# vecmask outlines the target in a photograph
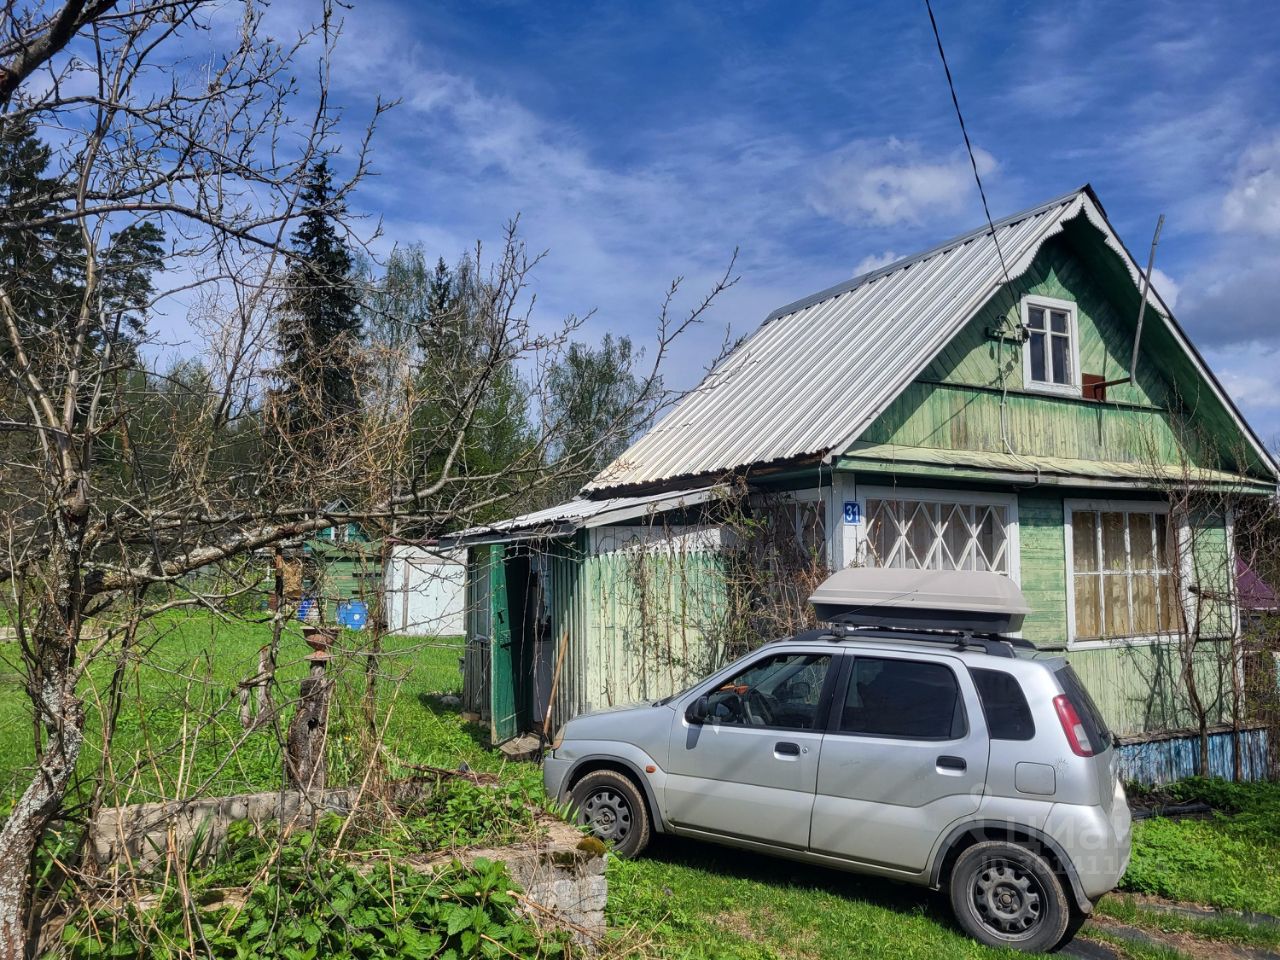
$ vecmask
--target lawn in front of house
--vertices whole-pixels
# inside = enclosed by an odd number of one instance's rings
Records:
[[[682,960],[807,960],[814,957],[828,957],[906,960],[1019,957],[1028,955],[984,947],[963,935],[952,921],[946,896],[925,889],[695,842],[657,837],[649,851],[634,861],[610,863],[608,917],[613,933],[625,943],[647,942],[653,955]]]
[[[1280,784],[1270,782],[1237,784],[1198,778],[1175,785],[1165,791],[1175,801],[1208,803],[1216,811],[1206,819],[1153,819],[1134,823],[1133,858],[1121,885],[1125,890],[1230,909],[1255,911],[1280,916]]]
[[[109,786],[107,802],[138,802],[279,788],[283,779],[280,744],[292,714],[300,679],[306,674],[308,650],[297,622],[287,625],[280,644],[275,700],[280,710],[276,722],[246,733],[239,720],[238,684],[256,673],[260,649],[271,642],[271,624],[226,620],[204,614],[162,617],[143,626],[121,674],[123,691],[112,748],[104,767],[102,749],[103,717],[109,714],[109,691],[116,666],[112,650],[89,669],[79,689],[87,714],[86,744],[79,769],[85,787],[105,769]],[[394,776],[412,773],[412,765],[458,766],[462,761],[479,770],[497,770],[502,760],[482,745],[482,733],[455,720],[444,721],[433,697],[460,691],[461,638],[384,637],[380,654],[369,657],[370,634],[342,633],[329,671],[337,684],[331,719],[330,783],[355,775],[368,755],[368,726],[363,705],[367,668],[373,662],[377,680],[376,720],[384,736],[384,753]],[[8,808],[30,777],[33,754],[32,708],[19,680],[17,644],[0,644],[0,813]]]

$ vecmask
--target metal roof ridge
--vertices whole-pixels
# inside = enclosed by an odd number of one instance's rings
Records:
[[[1088,183],[1063,195],[1023,211],[1015,213],[996,221],[990,226],[982,226],[938,244],[921,252],[901,258],[893,262],[799,299],[772,311],[763,322],[761,326],[781,317],[797,312],[813,305],[854,290],[867,283],[940,255],[981,237],[990,234],[993,228],[999,230],[1047,212],[1055,207],[1062,206],[1084,193],[1093,194]]]

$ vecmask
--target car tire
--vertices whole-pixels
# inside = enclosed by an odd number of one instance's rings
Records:
[[[956,860],[949,879],[951,905],[957,920],[967,934],[984,945],[1037,953],[1050,951],[1061,944],[1069,928],[1073,913],[1063,882],[1044,858],[1027,847],[1005,841],[985,841],[965,849]]]
[[[1076,905],[1072,904],[1070,910],[1071,916],[1066,929],[1058,943],[1052,950],[1060,950],[1072,941],[1089,918],[1089,915],[1080,910]]]
[[[614,770],[597,770],[585,776],[575,784],[571,793],[571,801],[579,825],[590,827],[593,835],[610,845],[616,854],[624,858],[634,857],[644,850],[650,839],[650,816],[643,794],[628,777]]]

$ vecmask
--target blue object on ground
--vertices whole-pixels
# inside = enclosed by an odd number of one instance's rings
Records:
[[[368,617],[368,607],[365,602],[357,600],[343,601],[338,606],[336,617],[338,623],[349,630],[361,631],[365,628]]]

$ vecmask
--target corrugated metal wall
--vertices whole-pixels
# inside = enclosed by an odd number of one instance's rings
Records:
[[[1229,730],[1209,734],[1210,767],[1208,771],[1200,771],[1200,744],[1197,736],[1184,736],[1138,743],[1121,744],[1118,750],[1121,775],[1124,779],[1152,785],[1168,783],[1198,774],[1229,779],[1234,778],[1234,734]],[[1266,729],[1253,729],[1240,732],[1243,775],[1244,780],[1263,780],[1269,777],[1268,748],[1268,734]]]

